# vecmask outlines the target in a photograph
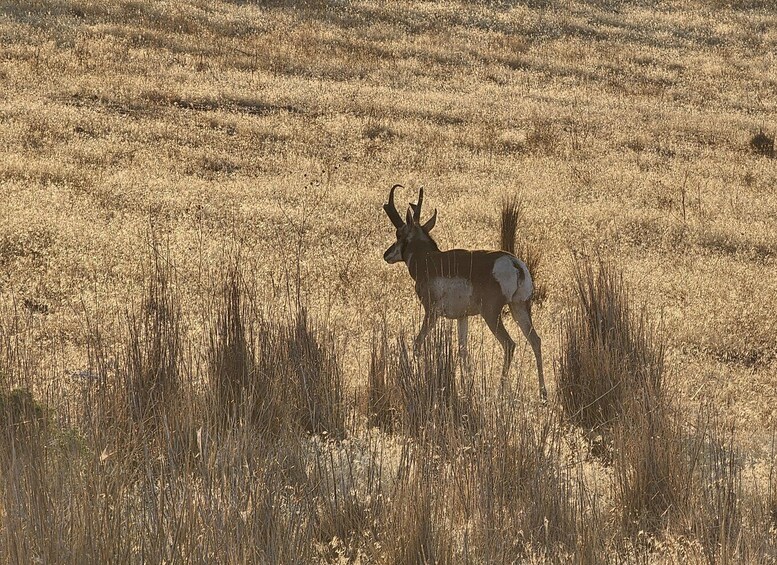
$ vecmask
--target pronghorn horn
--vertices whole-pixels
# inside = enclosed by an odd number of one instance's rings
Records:
[[[421,209],[423,201],[423,187],[420,187],[419,192],[418,204],[410,204],[413,211],[413,216],[416,223],[420,222]]]
[[[394,226],[398,229],[404,226],[405,224],[397,210],[394,201],[394,193],[396,188],[405,188],[399,184],[395,184],[390,191],[388,203],[383,205],[384,210]]]

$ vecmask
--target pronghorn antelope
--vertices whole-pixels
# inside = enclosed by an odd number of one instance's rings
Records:
[[[394,205],[394,192],[402,185],[394,185],[390,190],[388,202],[383,208],[396,229],[397,241],[385,251],[384,260],[389,264],[405,262],[415,283],[415,291],[424,308],[425,314],[421,329],[415,340],[416,351],[440,316],[458,321],[459,350],[463,365],[467,367],[467,333],[469,316],[481,315],[504,349],[502,384],[506,381],[515,345],[504,325],[501,316],[504,306],[508,305],[513,316],[533,350],[537,365],[540,395],[544,400],[546,396],[542,365],[541,340],[532,323],[531,312],[531,301],[533,286],[530,274],[525,263],[507,251],[468,250],[458,249],[441,252],[429,233],[436,224],[437,209],[426,223],[420,224],[423,191],[421,187],[417,204],[411,204],[404,221]]]

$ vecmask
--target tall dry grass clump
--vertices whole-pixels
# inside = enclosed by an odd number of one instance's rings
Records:
[[[690,485],[693,462],[690,458],[688,439],[677,416],[668,404],[647,393],[641,397],[630,399],[613,432],[615,487],[615,495],[621,509],[622,528],[626,535],[632,536],[642,532],[656,533],[673,524],[691,501]]]
[[[458,374],[449,331],[442,327],[414,357],[401,340],[393,348],[386,333],[375,332],[373,363],[375,394],[370,411],[391,424],[385,430],[355,426],[341,442],[348,409],[336,382],[324,397],[315,388],[339,375],[325,333],[294,315],[271,324],[256,311],[253,291],[240,272],[226,272],[220,297],[213,302],[212,328],[202,337],[180,331],[177,351],[178,401],[130,388],[140,398],[159,398],[143,419],[136,419],[125,384],[157,386],[156,378],[127,380],[128,367],[171,367],[171,363],[126,364],[128,350],[137,350],[136,359],[170,359],[169,355],[153,355],[167,331],[136,333],[133,326],[119,327],[115,348],[92,356],[104,360],[118,352],[116,366],[102,381],[83,384],[97,389],[89,404],[69,406],[74,412],[96,410],[93,416],[64,417],[24,392],[3,397],[2,438],[35,436],[31,448],[0,453],[1,555],[4,562],[93,562],[422,563],[601,562],[653,558],[663,524],[693,541],[694,556],[711,563],[768,561],[774,554],[768,500],[749,502],[743,485],[742,460],[732,436],[721,434],[718,423],[701,419],[681,442],[665,395],[646,402],[646,393],[624,399],[620,417],[611,425],[613,481],[591,479],[591,466],[578,457],[560,415],[525,400],[522,390],[501,392],[484,380]],[[205,359],[194,353],[202,338],[210,349]],[[476,354],[473,365],[487,370],[487,362]],[[105,341],[94,335],[90,341],[106,350]],[[202,371],[212,382],[189,377]],[[226,400],[232,402],[228,410],[215,404]],[[8,363],[0,356],[0,374]],[[761,509],[748,519],[748,508]],[[147,285],[143,305],[150,303]],[[297,388],[308,384],[307,396]]]
[[[414,564],[437,563],[444,565],[452,565],[462,559],[458,545],[457,533],[454,529],[456,522],[455,506],[448,490],[450,470],[434,453],[429,451],[430,443],[416,448],[409,445],[404,451],[398,477],[391,492],[392,504],[387,510],[384,521],[381,550],[375,561],[379,563],[403,563]]]
[[[490,563],[511,563],[534,556],[540,556],[549,562],[563,561],[563,556],[570,556],[579,544],[581,509],[577,501],[578,492],[574,475],[576,471],[565,458],[564,433],[557,416],[550,412],[531,414],[522,398],[512,397],[489,406],[482,436],[464,462],[466,472],[461,475],[470,481],[472,496],[469,509],[473,526],[470,541],[475,562]]]
[[[755,473],[750,456],[739,444],[741,435],[730,421],[722,417],[721,407],[706,402],[701,408],[688,436],[688,455],[692,470],[688,486],[688,499],[681,516],[681,532],[697,540],[707,563],[777,563],[777,515],[774,510],[774,494],[777,483],[777,459],[772,451],[768,458],[768,465],[761,469],[763,482],[754,481],[750,473]]]
[[[747,548],[743,538],[743,516],[742,501],[743,497],[741,461],[742,455],[734,444],[735,434],[733,428],[725,429],[722,423],[708,414],[706,421],[700,418],[696,429],[697,453],[694,498],[689,509],[693,533],[700,542],[709,563],[728,563],[743,562],[747,556],[745,552]]]
[[[295,396],[298,419],[305,431],[316,434],[325,434],[332,438],[343,438],[346,433],[346,410],[344,400],[342,370],[339,365],[335,349],[334,337],[325,327],[315,325],[305,308],[297,312],[293,323],[286,325],[283,331],[290,376]]]
[[[611,265],[600,261],[596,267],[589,262],[579,265],[575,274],[574,300],[570,312],[562,324],[561,340],[562,348],[557,375],[559,397],[566,416],[573,423],[585,429],[592,430],[613,426],[636,397],[647,403],[661,403],[664,367],[664,345],[654,332],[645,314],[634,312],[621,276]]]
[[[192,447],[194,430],[191,412],[188,408],[194,400],[184,382],[191,374],[191,360],[187,360],[185,325],[181,297],[176,281],[176,272],[169,253],[154,239],[143,266],[146,275],[140,295],[126,306],[119,306],[120,312],[94,314],[102,319],[90,321],[87,327],[90,366],[83,370],[83,399],[89,412],[77,411],[75,417],[86,426],[86,433],[107,452],[117,451],[138,464],[136,471],[143,472],[143,460],[151,453],[160,458],[176,458]],[[103,327],[111,327],[110,336],[103,332]]]
[[[735,445],[733,431],[727,431],[718,418],[714,406],[702,405],[697,422],[688,422],[670,398],[666,388],[665,341],[644,310],[636,311],[620,274],[610,265],[601,261],[595,265],[587,262],[577,268],[575,283],[575,300],[562,327],[562,348],[557,375],[559,392],[564,418],[603,441],[592,446],[613,468],[613,493],[620,516],[619,532],[638,546],[646,539],[665,536],[669,531],[693,538],[707,562],[712,563],[762,559],[766,553],[757,535],[746,536],[743,526],[742,458]],[[768,528],[753,520],[751,527],[763,536]]]
[[[390,507],[386,507],[380,539],[385,553],[380,562],[424,563],[507,562],[540,557],[557,562],[574,553],[581,519],[577,497],[575,470],[565,459],[564,428],[554,413],[534,413],[518,391],[500,392],[475,376],[458,373],[449,331],[443,327],[430,334],[427,342],[412,356],[401,338],[392,348],[384,329],[374,332],[369,384],[368,422],[398,438],[409,437],[415,439],[405,444]],[[485,371],[486,363],[475,353],[472,365]]]
[[[403,423],[403,431],[415,435],[422,436],[426,433],[435,433],[451,427],[457,427],[464,424],[467,417],[460,393],[457,372],[456,354],[452,342],[452,335],[440,325],[432,331],[422,345],[418,356],[413,360],[404,341],[397,342],[397,363],[393,377],[399,390],[402,405]]]
[[[666,397],[664,386],[664,341],[650,322],[645,311],[637,312],[633,308],[621,274],[611,265],[600,261],[595,266],[589,262],[577,267],[575,282],[575,300],[562,328],[562,349],[557,376],[560,400],[566,418],[604,442],[592,445],[601,454],[614,459],[617,495],[626,532],[656,531],[666,524],[672,512],[677,510],[686,491],[689,471],[680,430]]]
[[[49,429],[43,407],[29,390],[20,388],[0,391],[0,509],[0,531],[0,547],[7,547],[9,555],[25,555],[33,551],[41,552],[41,541],[50,531],[47,526],[53,503],[46,495],[46,445],[49,439]]]
[[[42,407],[29,390],[24,388],[15,388],[11,390],[0,390],[0,429],[3,433],[0,443],[0,453],[3,459],[12,460],[25,454],[35,453],[42,447],[46,424]]]
[[[209,352],[210,384],[213,390],[214,399],[227,416],[235,416],[228,413],[240,398],[242,390],[250,385],[250,377],[254,370],[254,353],[250,348],[254,328],[246,326],[241,274],[237,266],[231,265],[228,270],[222,283],[220,301],[214,314],[215,324],[209,334]]]
[[[271,380],[256,378],[257,363],[253,347],[257,329],[252,324],[252,319],[246,308],[244,297],[245,291],[239,268],[234,263],[228,269],[221,283],[221,291],[217,296],[215,308],[211,315],[211,325],[208,337],[208,366],[210,401],[211,410],[218,420],[232,423],[242,420],[260,421],[262,428],[277,432],[280,424],[280,407],[276,405],[272,390],[266,389]]]
[[[254,330],[262,320],[242,302],[242,287],[226,285],[220,328],[233,332],[212,341],[222,352],[199,358],[199,336],[183,331],[183,317],[172,280],[173,267],[160,257],[151,267],[138,306],[129,315],[117,316],[114,336],[96,329],[111,326],[103,313],[97,313],[87,326],[93,366],[82,370],[85,403],[63,403],[57,412],[40,405],[31,394],[16,392],[0,398],[0,439],[11,448],[0,453],[0,531],[0,561],[11,563],[202,562],[312,563],[320,553],[317,531],[321,529],[316,509],[323,497],[309,451],[310,432],[325,430],[333,437],[345,433],[342,390],[334,386],[336,396],[326,396],[319,390],[330,376],[338,376],[332,343],[324,345],[311,325],[278,324],[261,350]],[[277,434],[232,418],[242,412],[215,411],[214,389],[200,386],[199,376],[220,367],[242,386],[224,385],[218,399],[231,398],[241,409],[258,396],[251,388],[257,365],[276,372],[273,383],[289,391],[272,394],[280,413]],[[32,352],[19,350],[18,355],[32,360]],[[334,407],[321,407],[322,402],[335,399]],[[0,373],[10,364],[1,358]],[[308,382],[313,392],[298,389]]]
[[[333,437],[344,437],[346,412],[343,393],[342,372],[336,355],[334,338],[326,328],[316,326],[303,306],[287,315],[286,319],[270,319],[256,309],[257,300],[254,291],[245,284],[238,265],[234,264],[221,283],[221,293],[213,313],[208,343],[210,405],[213,413],[223,422],[249,423],[268,436],[277,437],[290,426],[315,434],[323,433]]]
[[[388,432],[399,432],[415,437],[431,439],[435,438],[445,444],[459,437],[475,434],[482,425],[482,415],[479,397],[474,387],[473,376],[457,371],[458,364],[450,330],[440,325],[431,331],[426,340],[414,354],[410,353],[404,340],[400,338],[394,347],[390,347],[384,330],[374,333],[368,387],[368,422]]]
[[[140,427],[154,426],[164,418],[168,409],[178,401],[181,387],[182,319],[180,300],[174,286],[174,272],[168,255],[164,255],[156,243],[152,249],[150,272],[146,285],[146,292],[140,307],[127,313],[127,336],[126,349],[121,365],[125,407],[128,411],[128,420]]]
[[[398,421],[397,411],[398,407],[396,395],[393,389],[389,369],[390,348],[387,335],[385,320],[380,330],[373,330],[370,353],[370,366],[368,376],[367,422],[369,427],[377,427],[387,433],[392,433]]]

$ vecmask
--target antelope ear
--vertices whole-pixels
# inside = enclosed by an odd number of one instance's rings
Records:
[[[433,214],[431,218],[422,226],[423,230],[428,233],[429,232],[433,229],[436,224],[437,216],[437,209],[435,209]]]
[[[408,209],[406,213],[406,224],[409,226],[413,226],[416,224],[415,223],[411,209]]]

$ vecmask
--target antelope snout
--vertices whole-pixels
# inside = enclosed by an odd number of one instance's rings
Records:
[[[383,257],[386,262],[390,264],[396,263],[402,261],[401,252],[398,245],[394,244],[387,249],[384,253]]]

